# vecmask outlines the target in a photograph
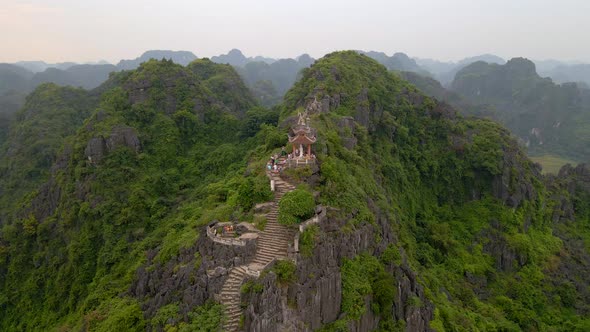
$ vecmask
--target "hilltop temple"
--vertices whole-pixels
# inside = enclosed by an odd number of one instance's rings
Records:
[[[309,125],[309,119],[307,116],[307,110],[306,112],[298,114],[298,121],[296,125],[292,126],[290,131],[288,135],[288,142],[293,146],[292,153],[292,158],[300,160],[305,159],[312,159],[311,146],[315,143],[317,139],[312,129]]]

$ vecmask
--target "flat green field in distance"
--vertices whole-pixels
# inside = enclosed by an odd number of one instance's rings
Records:
[[[537,163],[541,164],[543,169],[544,174],[550,173],[554,174],[558,174],[561,167],[569,163],[573,166],[576,166],[578,163],[572,160],[563,158],[559,156],[548,154],[544,155],[536,156],[531,156],[530,159]]]

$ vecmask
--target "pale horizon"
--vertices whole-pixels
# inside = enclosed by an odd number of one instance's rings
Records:
[[[230,0],[214,2],[169,1],[164,3],[152,0],[140,1],[88,1],[58,0],[50,2],[39,0],[6,0],[0,7],[0,30],[11,32],[0,35],[0,62],[43,61],[50,63],[69,62],[84,63],[104,60],[114,64],[123,59],[134,59],[149,50],[177,50],[190,51],[200,58],[224,54],[235,47],[249,57],[259,55],[274,58],[293,58],[305,53],[317,59],[333,51],[350,49],[383,52],[389,55],[400,51],[413,58],[427,58],[448,62],[483,54],[494,54],[507,60],[514,57],[524,57],[533,60],[557,60],[565,62],[590,62],[590,45],[579,42],[585,40],[585,31],[590,31],[590,22],[585,16],[590,10],[590,3],[570,0],[558,3],[547,1],[477,1],[457,0],[443,3],[435,0],[421,0],[410,3],[397,1],[320,1],[302,0],[297,2],[279,3],[269,0],[250,2]]]

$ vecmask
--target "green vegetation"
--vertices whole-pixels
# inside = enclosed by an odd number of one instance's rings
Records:
[[[351,52],[339,52],[327,56],[313,66],[286,96],[282,117],[287,117],[315,90],[317,100],[327,96],[340,102],[330,113],[312,116],[313,125],[322,133],[315,148],[321,167],[320,202],[341,209],[329,217],[349,220],[341,232],[351,232],[361,225],[375,222],[376,211],[391,220],[410,265],[420,276],[428,300],[433,302],[439,312],[431,325],[441,330],[548,329],[570,323],[582,327],[586,320],[551,299],[563,288],[556,287],[544,268],[563,250],[562,240],[553,235],[551,217],[554,204],[548,191],[533,171],[534,166],[518,148],[507,130],[490,121],[462,118],[446,114],[444,108],[422,95],[412,87],[367,58]],[[375,304],[375,312],[388,305],[387,297],[377,302],[374,289],[391,283],[372,280],[382,269],[381,264],[399,265],[402,261],[396,248],[390,247],[381,258],[382,263],[368,255],[343,262],[343,310],[349,319],[358,319],[368,308],[369,299]],[[501,180],[509,195],[523,190],[523,185],[534,188],[536,193],[510,207],[496,196],[492,185],[493,179]],[[351,135],[340,126],[345,115],[353,115],[364,126],[357,126],[352,133],[357,140],[353,149],[344,148],[343,140]],[[498,261],[508,251],[516,258],[500,268]],[[405,305],[421,309],[425,299],[412,298]],[[494,249],[490,242],[506,244],[502,249]],[[485,287],[487,297],[480,297],[478,287]],[[479,286],[468,280],[485,280],[485,286]],[[397,326],[398,322],[387,322],[388,326]],[[575,302],[583,301],[578,293]]]
[[[310,257],[312,256],[319,230],[319,226],[314,224],[306,228],[301,234],[299,240],[299,250],[301,254],[305,257]]]
[[[294,225],[300,223],[313,216],[315,209],[315,202],[312,194],[308,191],[302,188],[298,188],[285,194],[281,199],[279,203],[279,209],[278,222],[287,225]]]
[[[289,179],[291,182],[296,183],[300,183],[304,181],[311,176],[313,171],[312,170],[309,166],[303,166],[305,167],[288,168],[283,171],[282,176],[283,177]]]
[[[104,304],[96,311],[87,316],[89,326],[89,330],[98,332],[117,331],[143,331],[145,328],[145,324],[141,310],[138,303],[128,299],[116,299],[116,298]]]
[[[6,212],[16,210],[16,205],[27,199],[24,196],[37,188],[48,179],[51,165],[56,161],[58,153],[63,146],[64,140],[74,134],[97,104],[96,98],[84,90],[67,87],[60,87],[54,84],[45,84],[38,87],[32,94],[27,97],[25,105],[16,115],[16,122],[10,131],[4,144],[0,146],[0,154],[5,157],[0,160],[0,185],[3,189],[3,194],[0,198],[1,217],[6,221],[14,218]]]
[[[193,331],[206,332],[213,332],[218,331],[222,325],[225,318],[223,311],[223,306],[209,302],[202,306],[198,307],[188,314],[189,318],[189,322],[183,322],[179,323],[177,329],[173,327],[166,330],[169,332],[189,332]]]
[[[543,78],[538,75],[534,63],[529,60],[521,58],[513,58],[503,65],[476,62],[460,70],[456,75],[451,89],[474,106],[467,106],[457,98],[447,100],[452,104],[456,105],[467,114],[486,116],[504,124],[516,135],[525,141],[532,155],[552,155],[557,157],[582,162],[590,158],[590,90],[580,88],[576,83],[555,84],[548,78]],[[546,160],[553,164],[554,160]]]
[[[254,293],[258,293],[258,294],[262,293],[264,289],[264,285],[258,282],[252,280],[248,280],[242,285],[240,290],[242,294]]]
[[[393,302],[396,294],[396,284],[392,275],[385,272],[385,268],[376,257],[366,254],[358,256],[351,260],[345,259],[341,267],[342,277],[342,312],[346,313],[348,320],[359,320],[368,308],[366,307],[367,297],[372,297],[374,301],[371,308],[376,314],[385,313],[393,306]],[[384,314],[384,320],[392,319]]]
[[[248,107],[256,105],[248,93],[226,105],[223,98],[234,99],[227,94],[247,92],[240,80],[232,82],[239,88],[231,91],[220,82],[227,73],[229,82],[237,78],[231,68],[211,63],[209,77],[199,72],[203,66],[186,68],[167,61],[148,61],[135,71],[117,73],[106,83],[98,103],[83,90],[43,85],[30,96],[4,146],[21,148],[16,159],[3,152],[1,156],[3,190],[11,195],[2,195],[0,209],[0,289],[7,290],[0,297],[0,330],[44,330],[54,328],[77,329],[92,317],[96,317],[96,329],[125,330],[126,323],[141,327],[152,323],[144,318],[136,299],[127,294],[139,267],[146,263],[146,250],[156,250],[155,263],[166,264],[183,249],[194,246],[201,227],[215,219],[224,221],[242,217],[255,202],[268,200],[269,192],[262,169],[245,177],[247,153],[267,137],[263,132],[254,137],[246,135],[246,127],[240,118],[246,118]],[[92,163],[87,156],[89,141],[98,137],[107,141],[102,158],[94,154]],[[116,128],[131,128],[120,141],[114,135]],[[135,136],[141,145],[137,151],[131,144]],[[143,96],[138,98],[138,84],[143,84]],[[196,311],[192,320],[197,320],[204,314]],[[199,267],[201,258],[196,256],[193,264]],[[49,180],[42,190],[32,190]],[[61,161],[49,172],[56,159]],[[184,328],[190,330],[201,323]]]
[[[311,100],[330,99],[330,111],[310,115],[319,140],[314,146],[320,168],[318,184],[312,188],[299,188],[284,195],[279,203],[279,222],[293,226],[313,216],[316,203],[312,192],[319,192],[318,202],[329,207],[328,221],[344,226],[324,235],[318,226],[310,226],[299,238],[303,261],[314,253],[317,240],[326,236],[350,236],[353,232],[373,230],[376,256],[366,253],[341,261],[343,317],[323,330],[341,331],[369,310],[380,317],[381,331],[404,329],[404,322],[392,320],[393,304],[419,311],[434,305],[435,317],[430,326],[440,331],[501,330],[586,330],[589,324],[588,281],[584,268],[590,246],[590,194],[578,177],[586,173],[570,171],[567,178],[542,179],[506,129],[490,121],[457,117],[370,58],[350,51],[330,54],[305,71],[279,107],[269,110],[259,107],[231,67],[200,59],[185,68],[167,61],[148,61],[136,70],[116,73],[93,95],[77,89],[42,86],[29,97],[1,151],[0,250],[0,330],[117,330],[216,331],[223,321],[223,306],[208,302],[186,308],[177,289],[167,300],[142,311],[155,295],[132,288],[136,281],[154,271],[156,287],[160,275],[180,269],[179,260],[196,247],[202,227],[214,220],[229,221],[254,220],[260,227],[264,222],[253,215],[252,206],[272,198],[263,168],[269,154],[285,144],[285,129],[277,126]],[[422,290],[403,303],[396,303],[399,267],[413,271]],[[278,261],[272,269],[282,287],[296,280],[298,268],[292,261]],[[185,266],[195,267],[188,279],[200,288],[198,269],[212,258],[191,253]],[[255,282],[244,285],[243,291],[259,293],[264,288]]]
[[[296,266],[292,261],[288,260],[278,260],[275,264],[272,270],[277,276],[277,280],[279,284],[283,285],[287,285],[289,283],[294,281],[295,279]]]
[[[254,218],[253,222],[256,228],[262,231],[264,231],[266,225],[268,221],[265,215],[255,215]]]

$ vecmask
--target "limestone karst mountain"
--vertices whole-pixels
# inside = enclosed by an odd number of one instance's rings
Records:
[[[534,62],[521,58],[515,58],[502,65],[497,65],[478,62],[468,66],[458,72],[452,84],[451,89],[475,105],[490,105],[486,108],[492,110],[487,115],[503,123],[525,142],[532,154],[553,154],[582,162],[590,160],[590,138],[587,134],[587,130],[590,126],[590,90],[581,88],[575,83],[556,84],[550,79],[540,77],[536,72]]]
[[[454,108],[429,97],[373,59],[353,51],[330,53],[303,71],[282,102],[270,110],[259,105],[233,67],[202,59],[183,67],[168,60],[149,60],[133,70],[115,73],[94,92],[48,85],[39,86],[18,116],[0,155],[0,174],[21,173],[9,196],[1,185],[0,226],[0,330],[86,330],[90,331],[197,330],[216,331],[223,326],[249,331],[312,330],[334,331],[525,330],[585,330],[590,326],[588,297],[590,172],[586,166],[565,167],[559,176],[544,176],[527,157],[508,130],[490,120],[463,118]],[[293,157],[287,131],[301,118],[314,129],[313,162],[304,167],[277,169],[268,178],[269,161]],[[275,261],[246,279],[245,264]],[[276,241],[286,228],[293,234]],[[60,119],[68,119],[72,125],[62,128]],[[530,67],[518,71],[529,78]]]
[[[142,55],[135,59],[129,60],[121,60],[117,65],[118,70],[128,70],[135,69],[139,67],[141,63],[154,59],[159,60],[164,59],[171,60],[175,63],[185,66],[191,62],[197,59],[197,58],[192,52],[188,51],[155,50],[154,50],[150,50],[143,53]]]
[[[492,54],[483,54],[476,56],[468,57],[456,62],[444,62],[436,60],[416,58],[415,61],[423,68],[428,71],[440,82],[445,86],[448,86],[453,80],[458,71],[467,66],[473,63],[480,61],[486,62],[492,64],[503,64],[507,61],[500,57]]]

